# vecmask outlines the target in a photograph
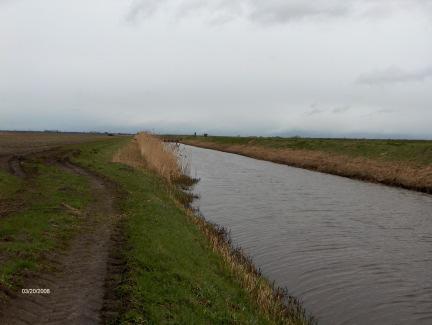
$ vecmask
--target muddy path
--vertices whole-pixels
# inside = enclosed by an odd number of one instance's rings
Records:
[[[33,171],[24,170],[23,165],[26,160],[30,160],[33,158],[41,158],[41,156],[51,163],[62,160],[61,159],[66,154],[59,151],[61,147],[53,147],[40,151],[32,151],[24,155],[19,154],[5,155],[0,155],[0,169],[8,172],[13,175],[26,181],[26,187],[16,192],[14,196],[7,199],[3,199],[0,192],[0,218],[4,217],[10,214],[24,209],[26,205],[26,201],[23,197],[23,193],[32,187],[31,180]]]
[[[19,156],[12,155],[14,156],[0,156],[0,169],[3,169],[16,176],[24,179],[27,176],[22,167],[22,162],[25,157]],[[4,199],[0,192],[0,218],[4,217],[10,214],[20,210],[25,206],[24,201],[22,197],[22,193],[18,192],[12,198]]]
[[[113,318],[117,309],[115,298],[112,293],[114,273],[120,272],[123,267],[120,259],[114,253],[119,242],[119,224],[120,218],[115,205],[115,199],[118,194],[114,185],[108,181],[78,166],[64,160],[56,162],[60,167],[70,172],[86,177],[89,181],[94,199],[86,211],[82,212],[83,223],[80,233],[73,238],[66,250],[50,258],[56,270],[50,273],[36,275],[27,281],[23,287],[29,289],[49,289],[50,293],[34,294],[26,294],[19,292],[12,294],[8,304],[0,314],[0,324],[96,324],[105,323],[107,318]],[[22,175],[23,171],[19,166],[19,161],[13,164],[16,174]]]
[[[22,162],[24,158],[25,157],[19,156],[11,156],[13,157],[9,158],[7,162],[9,171],[12,174],[19,177],[24,178],[26,175],[22,167]]]

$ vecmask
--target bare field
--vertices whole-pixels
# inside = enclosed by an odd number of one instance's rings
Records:
[[[108,135],[93,133],[77,133],[43,132],[20,132],[0,131],[0,156],[11,155],[20,155],[37,151],[48,149],[55,146],[69,144],[107,139]]]
[[[0,131],[0,168],[5,168],[14,169],[11,165],[15,162],[10,158],[16,157],[51,149],[59,146],[71,144],[76,144],[95,141],[105,140],[113,137],[105,134],[97,133],[84,133],[50,132],[29,132],[7,131]]]

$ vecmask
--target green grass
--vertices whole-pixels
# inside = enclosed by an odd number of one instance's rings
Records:
[[[5,171],[0,169],[0,200],[6,200],[11,198],[16,195],[16,194],[21,188],[23,184],[22,180],[21,179],[10,174]]]
[[[0,218],[0,285],[11,288],[20,285],[20,277],[24,272],[41,270],[49,266],[43,256],[53,250],[62,248],[70,236],[78,229],[80,219],[61,208],[62,202],[79,209],[83,209],[91,201],[91,194],[88,189],[86,179],[61,170],[55,166],[48,166],[36,161],[25,163],[24,168],[32,171],[33,175],[30,180],[22,180],[1,171],[0,176],[1,192],[8,200],[13,200],[13,195],[20,191],[20,198],[24,203],[17,211]]]
[[[381,159],[389,161],[400,161],[409,162],[420,165],[425,165],[432,164],[432,141],[414,140],[381,140],[359,139],[330,139],[306,138],[258,137],[235,137],[213,136],[206,137],[200,136],[196,137],[188,136],[184,136],[180,138],[187,140],[207,141],[223,145],[253,145],[271,148],[284,149],[298,149],[320,151],[337,154],[374,159]]]
[[[184,211],[169,193],[167,186],[159,177],[150,172],[134,170],[120,164],[110,163],[112,153],[127,140],[123,139],[110,142],[103,142],[78,146],[82,151],[80,156],[75,158],[77,162],[107,176],[120,185],[128,194],[121,207],[126,216],[125,229],[128,249],[126,257],[130,270],[127,280],[121,289],[124,294],[130,297],[130,306],[121,318],[122,323],[176,324],[231,323],[264,324],[268,322],[248,295],[234,278],[221,257],[212,251],[206,238],[188,218]]]

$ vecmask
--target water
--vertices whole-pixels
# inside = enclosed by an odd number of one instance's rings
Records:
[[[207,219],[228,228],[235,243],[243,248],[268,278],[280,286],[286,286],[290,293],[302,299],[308,311],[317,317],[320,324],[432,324],[432,196],[414,192],[276,164],[231,154],[191,147],[184,147],[191,160],[191,175],[201,178],[194,191],[201,196],[195,203]]]

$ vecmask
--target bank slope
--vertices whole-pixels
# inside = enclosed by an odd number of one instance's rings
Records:
[[[124,214],[123,232],[125,237],[123,254],[127,267],[121,276],[116,292],[117,298],[123,301],[123,310],[110,321],[117,323],[172,323],[191,324],[214,323],[269,324],[275,323],[302,324],[312,323],[307,318],[301,305],[295,302],[296,314],[291,318],[269,316],[254,299],[254,294],[246,289],[223,257],[216,251],[198,223],[192,221],[193,216],[178,203],[172,187],[154,173],[145,169],[137,170],[122,164],[111,162],[113,154],[126,143],[124,139],[115,143],[99,143],[80,145],[81,154],[74,158],[75,162],[104,176],[119,184],[125,194],[121,209]],[[271,294],[281,295],[280,291]],[[292,297],[290,303],[294,304]]]

